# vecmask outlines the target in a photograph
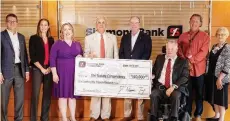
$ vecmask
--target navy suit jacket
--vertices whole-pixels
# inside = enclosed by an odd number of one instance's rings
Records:
[[[0,67],[0,71],[3,75],[4,79],[8,79],[9,80],[13,78],[14,67],[15,61],[15,54],[11,40],[9,35],[7,31],[8,30],[5,30],[1,32],[1,45],[0,43],[1,51],[0,60],[1,62]],[[25,79],[25,72],[29,72],[28,59],[26,47],[25,41],[25,37],[22,34],[18,33],[19,45],[20,49],[20,53],[21,69],[22,75]]]
[[[141,30],[138,36],[134,46],[132,50],[131,47],[131,33],[129,33],[125,35],[122,37],[119,52],[119,59],[134,59],[145,60],[149,60],[150,56],[151,56],[152,46],[152,41],[150,37],[146,34],[143,32]]]

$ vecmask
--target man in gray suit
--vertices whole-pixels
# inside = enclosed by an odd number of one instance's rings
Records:
[[[14,120],[17,121],[21,121],[23,120],[23,116],[24,94],[24,81],[26,77],[26,83],[29,79],[29,75],[28,58],[26,49],[25,38],[23,35],[17,32],[17,28],[18,20],[16,15],[14,14],[8,14],[6,17],[6,30],[2,31],[1,34],[1,41],[0,48],[1,46],[0,67],[0,74],[1,92],[1,121],[8,121],[7,117],[8,105],[11,87],[13,86],[15,99],[14,104],[15,109],[14,110]]]

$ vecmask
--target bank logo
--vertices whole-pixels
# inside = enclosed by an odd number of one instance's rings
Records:
[[[179,38],[179,37],[182,33],[182,25],[179,25],[175,26],[169,26],[167,29],[167,38],[170,39],[175,39]]]
[[[86,66],[86,62],[84,61],[80,61],[79,63],[79,67],[84,68]]]
[[[169,26],[153,27],[144,28],[140,28],[140,32],[141,31],[152,37],[156,37],[173,38],[179,38],[180,34],[181,36],[182,30],[182,25],[173,25]],[[107,32],[114,35],[118,36],[122,36],[126,34],[131,33],[131,30],[126,27],[122,27],[118,29],[107,29],[106,32]],[[86,36],[87,36],[96,32],[96,29],[94,28],[87,28],[86,31]]]

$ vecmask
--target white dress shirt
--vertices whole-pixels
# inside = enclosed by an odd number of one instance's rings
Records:
[[[15,55],[15,63],[20,63],[21,62],[20,59],[20,48],[19,44],[18,33],[16,33],[18,32],[14,33],[8,30],[7,31],[10,37],[13,47]]]
[[[140,32],[140,30],[134,35],[131,34],[131,50],[133,50],[135,44],[137,39]]]
[[[97,38],[100,42],[101,38],[101,33],[100,34],[97,30],[95,33],[97,34]],[[105,35],[106,37],[105,33],[105,31],[102,35],[103,35],[104,42],[106,38]]]
[[[170,58],[165,55],[165,60],[161,74],[161,75],[158,81],[163,85],[165,85],[165,78],[166,70],[169,58],[170,59],[171,59],[171,65],[170,80],[170,86],[172,86],[172,78],[173,68],[175,61],[177,58],[177,56],[174,57],[174,58]]]

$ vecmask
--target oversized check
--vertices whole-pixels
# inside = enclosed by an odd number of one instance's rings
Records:
[[[151,85],[152,65],[152,61],[148,60],[139,60],[107,59],[103,59],[97,58],[93,59],[89,58],[75,58],[75,74],[74,91],[74,95],[83,96],[89,96],[108,97],[125,98],[148,99],[151,92]]]

